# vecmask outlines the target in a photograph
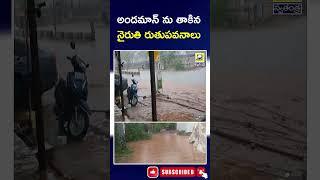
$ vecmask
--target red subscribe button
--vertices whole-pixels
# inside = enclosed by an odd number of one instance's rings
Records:
[[[161,167],[160,170],[160,177],[195,177],[197,172],[196,173],[196,169],[193,167]]]

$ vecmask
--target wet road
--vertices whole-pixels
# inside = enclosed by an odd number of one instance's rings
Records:
[[[109,61],[108,52],[109,50],[107,41],[108,29],[104,25],[100,23],[95,23],[96,33],[96,41],[88,42],[90,41],[76,41],[76,53],[85,61],[91,65],[87,70],[87,74],[89,89],[89,93],[88,98],[89,106],[93,109],[104,110],[109,109],[109,75],[108,71],[109,67]],[[52,51],[56,56],[57,66],[60,78],[66,78],[67,73],[73,70],[73,68],[69,60],[66,59],[66,56],[72,56],[72,51],[69,45],[69,40],[64,41],[46,40],[39,40],[39,47],[48,50]],[[87,31],[88,27],[83,25],[79,27],[78,31]],[[71,27],[67,26],[62,28],[67,31]]]
[[[189,92],[193,93],[199,98],[206,98],[201,95],[205,95],[206,81],[206,68],[201,68],[192,70],[184,71],[161,71],[163,87],[160,91],[161,93],[169,95],[181,93],[185,92]],[[138,81],[139,95],[144,96],[151,96],[150,75],[150,70],[144,70],[140,71],[140,75],[134,75],[134,79]],[[131,84],[131,75],[123,74],[123,76],[129,80],[129,84]]]
[[[306,17],[284,20],[289,17],[277,17],[275,21],[271,21],[267,24],[252,30],[240,29],[217,29],[212,34],[213,39],[212,46],[214,51],[213,56],[211,86],[211,107],[213,111],[211,115],[211,130],[217,129],[226,133],[253,141],[257,141],[268,146],[303,156],[307,152],[306,143],[306,136],[300,136],[306,132],[306,48]],[[306,161],[299,161],[292,158],[262,149],[254,148],[248,144],[244,144],[213,134],[211,151],[213,164],[213,179],[221,180],[230,179],[280,179],[305,179],[300,176],[306,170]],[[238,111],[247,113],[247,115],[239,115]],[[286,118],[280,118],[279,114],[285,115]],[[254,114],[256,118],[246,116]],[[254,126],[246,126],[249,124]]]
[[[134,152],[127,157],[121,159],[119,163],[205,163],[206,159],[205,154],[197,152],[193,147],[193,145],[188,142],[188,136],[180,136],[175,133],[169,132],[165,132],[153,135],[151,139],[147,140],[139,141],[135,142],[131,142],[127,144],[130,149]]]
[[[159,90],[157,97],[157,113],[159,121],[200,121],[205,118],[206,90],[205,74],[206,70],[205,68],[202,68],[189,71],[162,71],[163,88]],[[134,107],[128,106],[128,111],[129,120],[134,121],[152,121],[151,110],[151,102],[150,73],[148,70],[140,71],[140,75],[136,75],[134,79],[138,81],[138,95],[142,98],[138,98],[140,103]],[[121,119],[118,115],[115,118],[117,122]],[[131,79],[130,75],[125,74],[124,77]],[[143,100],[142,96],[148,97]],[[130,87],[131,82],[129,84]]]
[[[93,113],[90,118],[90,125],[86,136],[82,142],[56,146],[49,154],[51,166],[55,166],[62,174],[70,176],[77,180],[86,179],[105,179],[109,173],[107,168],[109,153],[106,144],[108,144],[109,124],[109,119],[106,118],[104,113]],[[108,53],[109,49],[107,45],[108,39],[107,40],[108,29],[102,23],[96,23],[96,41],[92,42],[76,42],[76,46],[80,57],[90,64],[87,74],[89,86],[88,102],[91,109],[96,110],[105,110],[109,109],[109,74],[107,70],[109,69]],[[60,77],[65,78],[67,73],[73,70],[71,64],[65,57],[71,55],[71,51],[69,45],[69,41],[39,40],[39,47],[55,52],[57,64]],[[54,100],[53,89],[43,94],[44,116],[46,117],[45,122],[45,133],[48,141],[53,144],[57,143],[57,136],[58,132],[57,127],[57,123],[53,110]]]

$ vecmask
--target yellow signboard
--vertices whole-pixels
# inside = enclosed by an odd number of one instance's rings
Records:
[[[205,53],[195,53],[195,62],[198,63],[204,63],[205,61]]]
[[[160,59],[160,52],[158,51],[154,51],[154,58],[155,62],[158,62]]]

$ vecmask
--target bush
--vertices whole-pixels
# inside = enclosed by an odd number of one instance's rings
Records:
[[[153,124],[152,132],[155,133],[159,133],[162,129],[169,130],[176,130],[176,123],[160,123],[158,124]]]
[[[143,124],[137,123],[139,124],[126,124],[126,131],[125,135],[126,141],[127,142],[142,140],[148,139],[152,136],[151,135],[148,131],[148,126],[147,124]]]

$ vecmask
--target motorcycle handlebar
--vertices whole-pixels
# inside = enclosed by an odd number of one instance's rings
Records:
[[[89,66],[89,64],[84,62],[83,60],[79,59],[81,63],[83,63],[87,69]],[[65,57],[69,60],[72,60],[72,57],[69,56]]]

